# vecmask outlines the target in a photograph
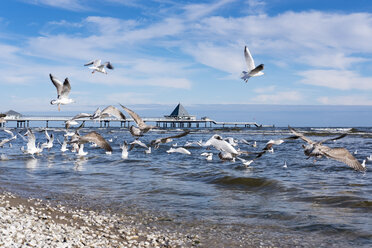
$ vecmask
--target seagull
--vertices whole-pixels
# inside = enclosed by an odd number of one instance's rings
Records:
[[[73,121],[77,119],[86,118],[93,120],[99,120],[102,118],[111,117],[109,116],[114,116],[115,118],[125,120],[126,118],[124,114],[117,108],[111,105],[110,105],[105,108],[102,112],[99,106],[93,114],[85,113],[80,113],[71,118],[70,121]]]
[[[33,156],[34,154],[38,154],[42,152],[44,148],[43,146],[36,146],[35,141],[36,143],[36,139],[31,129],[28,129],[25,135],[25,136],[29,136],[28,137],[27,147],[25,151],[23,146],[22,145],[21,149],[23,152],[29,154]]]
[[[127,159],[128,157],[128,145],[126,141],[123,142],[123,145],[120,146],[121,150],[122,148],[122,153],[121,155],[122,159]]]
[[[180,134],[172,136],[161,138],[155,139],[157,140],[152,140],[150,143],[151,146],[155,146],[155,148],[158,148],[161,142],[162,144],[167,143],[172,142],[174,138],[180,138],[185,136],[190,133],[190,130],[188,130]]]
[[[244,51],[244,55],[247,65],[247,67],[248,71],[243,71],[241,75],[241,79],[242,79],[246,82],[248,82],[248,79],[252,77],[259,76],[263,75],[264,73],[262,71],[264,68],[264,64],[261,64],[256,67],[254,61],[248,48],[245,45]]]
[[[166,151],[168,153],[180,153],[184,154],[189,155],[192,153],[186,149],[182,147],[174,148],[173,147]]]
[[[136,145],[138,145],[144,148],[148,149],[148,146],[141,141],[137,138],[138,139],[136,139],[132,142],[129,144],[131,145],[129,149],[130,152],[134,147]]]
[[[115,118],[125,120],[126,118],[124,114],[117,108],[111,105],[109,105],[109,106],[102,110],[103,111],[100,111],[99,107],[93,115],[92,118],[93,120],[97,119],[101,119],[102,118],[114,116]]]
[[[132,125],[133,126],[130,126],[129,130],[132,136],[136,137],[140,137],[144,135],[143,134],[140,129]]]
[[[105,67],[111,70],[115,69],[114,68],[113,66],[110,62],[106,62],[102,64],[101,65],[101,61],[102,60],[98,59],[89,62],[83,65],[86,66],[93,65],[87,68],[94,70],[92,71],[92,75],[95,71],[100,72],[106,74],[107,74]]]
[[[58,105],[58,111],[60,111],[60,105],[70,104],[71,103],[76,102],[72,99],[68,98],[68,96],[71,90],[70,82],[69,82],[68,78],[65,78],[64,84],[51,74],[49,74],[51,80],[57,90],[57,95],[58,95],[56,100],[52,100],[50,103],[53,105],[59,104]]]
[[[286,160],[283,166],[283,168],[287,168],[287,165]]]
[[[187,141],[184,146],[187,147],[193,147],[194,145],[197,146],[201,146],[203,145],[202,140],[198,140],[200,141]]]
[[[61,149],[59,149],[63,152],[67,151],[68,150],[67,148],[67,144],[68,140],[67,136],[64,136],[64,140],[62,144],[58,139],[57,137],[57,140],[60,145],[61,145]]]
[[[47,130],[45,130],[45,135],[47,139],[47,142],[42,144],[43,147],[49,149],[53,147],[54,137],[53,133],[52,135],[51,133],[50,137],[47,131]]]
[[[14,135],[15,134],[11,131],[5,128],[3,130],[10,135],[11,135],[11,139],[16,139],[17,137],[18,136]]]
[[[361,165],[364,169],[365,171],[366,167],[366,160],[363,160],[363,161]]]
[[[202,145],[205,146],[209,146],[211,145],[217,149],[217,150],[233,154],[235,156],[239,154],[237,150],[229,143],[224,140],[223,140],[221,136],[217,134],[215,134],[207,141]]]
[[[107,151],[105,152],[112,152],[112,148],[108,142],[98,133],[94,131],[92,131],[87,134],[83,136],[77,135],[71,139],[70,143],[74,143],[83,144],[91,142],[97,144],[97,146],[98,146],[103,149]]]
[[[273,145],[279,145],[285,142],[284,141],[283,139],[273,140],[272,139],[267,142],[265,147],[263,148],[262,152],[258,153],[259,154],[255,157],[257,158],[261,157],[264,153],[268,152],[272,153],[274,152]],[[287,139],[291,139],[294,137],[288,137],[290,138],[285,138]]]
[[[158,128],[155,126],[147,125],[142,119],[139,115],[130,109],[120,104],[121,107],[127,112],[128,112],[131,117],[132,117],[138,128],[141,132],[142,133],[140,134],[145,133],[154,128]]]
[[[235,157],[232,153],[223,151],[219,153],[218,154],[219,158],[224,161],[230,161],[235,162]]]
[[[315,142],[310,139],[306,137],[302,134],[297,132],[294,128],[288,127],[291,132],[295,135],[294,139],[299,138],[303,140],[309,144],[303,146],[305,155],[309,157],[320,157],[324,156],[338,161],[346,164],[350,167],[358,171],[365,171],[365,167],[363,167],[360,163],[347,149],[339,147],[331,148],[322,144],[327,141],[331,141],[335,140],[340,139],[346,136],[346,134],[341,134],[343,135],[333,138],[327,139],[317,142]]]
[[[79,157],[82,157],[88,154],[88,152],[86,152],[82,149],[84,149],[84,145],[85,144],[81,143],[80,144],[78,147],[77,151],[78,151],[76,155]]]
[[[65,127],[67,130],[70,126],[74,126],[80,124],[78,122],[73,119],[71,119],[66,121],[65,122]]]
[[[17,136],[13,136],[13,137],[6,139],[1,140],[0,142],[0,146],[1,148],[7,143],[17,138],[15,137]]]
[[[209,153],[205,152],[201,154],[201,156],[205,156],[207,161],[211,161],[213,157],[213,153]]]
[[[242,158],[238,157],[235,157],[240,160],[244,166],[248,167],[250,164],[254,162],[254,160],[246,160]]]

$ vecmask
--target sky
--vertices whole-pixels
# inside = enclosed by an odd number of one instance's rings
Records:
[[[50,100],[57,98],[56,90],[49,78],[49,72],[62,81],[68,76],[72,88],[70,96],[77,103],[62,106],[62,111],[84,111],[93,110],[98,106],[117,105],[156,104],[175,105],[180,102],[187,107],[197,104],[233,104],[304,105],[372,105],[372,3],[368,0],[223,0],[211,1],[139,0],[10,0],[3,2],[0,11],[0,113],[12,109],[19,111],[56,111],[57,107],[50,105]],[[239,76],[246,67],[243,52],[244,46],[248,46],[256,64],[265,64],[264,76],[251,78],[246,84]],[[83,64],[95,59],[111,62],[116,67],[107,74],[93,73]]]

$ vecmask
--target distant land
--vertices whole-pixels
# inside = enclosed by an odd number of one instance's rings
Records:
[[[191,115],[196,115],[198,119],[204,117],[208,117],[217,121],[254,121],[260,124],[273,124],[278,127],[285,127],[289,125],[300,127],[372,127],[372,106],[354,106],[316,105],[267,105],[245,104],[192,104],[194,105],[182,104]],[[144,117],[160,117],[170,114],[178,103],[173,104],[146,104],[126,105],[130,108],[137,112]],[[26,115],[32,115],[71,116],[81,112],[86,112],[91,113],[99,106],[90,106],[80,111],[67,111],[62,105],[62,111],[32,112],[23,112],[16,109],[14,110]],[[107,106],[100,106],[101,109]]]

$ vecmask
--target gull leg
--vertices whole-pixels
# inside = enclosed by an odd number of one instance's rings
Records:
[[[58,111],[60,111],[60,104],[58,104]]]

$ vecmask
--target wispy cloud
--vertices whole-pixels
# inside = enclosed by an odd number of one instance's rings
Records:
[[[308,71],[301,72],[298,74],[305,78],[299,81],[305,84],[319,86],[336,89],[343,90],[357,89],[362,90],[372,90],[372,77],[363,77],[359,75],[354,71],[342,70],[310,70]]]
[[[38,5],[43,5],[60,8],[75,11],[79,11],[86,10],[90,9],[87,6],[87,5],[82,4],[81,1],[77,0],[32,0],[30,1],[25,1],[25,2]]]

